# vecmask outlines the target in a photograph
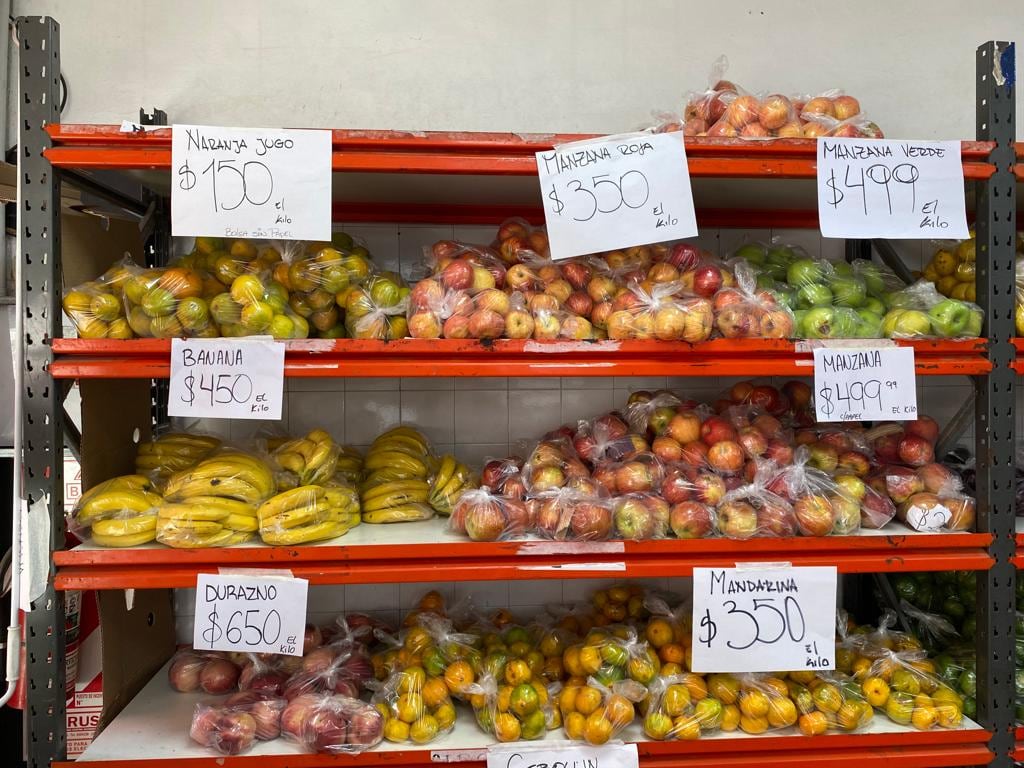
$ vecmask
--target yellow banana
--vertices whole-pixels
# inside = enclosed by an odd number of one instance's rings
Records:
[[[203,448],[197,448],[194,446],[176,443],[162,442],[141,443],[137,450],[137,457],[148,456],[160,456],[186,458],[197,460],[207,453],[209,449]]]
[[[323,487],[314,485],[305,485],[285,491],[274,496],[262,503],[256,511],[261,518],[280,514],[292,509],[314,506],[325,497],[325,491]]]
[[[190,478],[173,484],[173,475],[165,492],[165,498],[172,501],[186,500],[192,497],[201,496],[218,496],[236,499],[251,504],[258,504],[268,495],[246,481],[237,477],[196,479]]]
[[[333,443],[333,439],[329,433],[322,429],[314,429],[307,434],[306,438],[317,443],[326,443],[330,444]]]
[[[427,491],[423,490],[417,491],[396,491],[383,496],[379,496],[369,500],[363,500],[361,504],[363,512],[370,512],[390,508],[399,507],[410,504],[423,503],[427,503],[429,495]]]
[[[347,532],[352,526],[342,522],[333,522],[329,521],[280,531],[262,531],[261,537],[265,543],[276,546],[297,544],[337,537]]]
[[[377,440],[370,447],[368,454],[388,450],[393,450],[408,453],[415,456],[427,456],[429,451],[426,445],[406,436],[399,435]]]
[[[320,521],[331,506],[325,501],[318,501],[315,505],[291,509],[271,516],[259,516],[260,529],[273,528],[292,528],[297,526]]]
[[[266,495],[272,493],[274,486],[273,476],[268,467],[260,462],[254,464],[234,458],[218,458],[205,460],[186,472],[180,473],[169,480],[168,487],[171,488],[180,480],[241,479]]]
[[[180,518],[159,518],[156,529],[159,536],[194,535],[192,534],[203,536],[217,533],[225,528],[220,522],[212,521],[191,520]]]
[[[154,515],[141,515],[137,516],[99,520],[92,525],[92,532],[94,536],[98,534],[102,536],[129,536],[156,531],[157,519]]]
[[[134,474],[115,477],[94,486],[84,493],[79,502],[80,506],[92,498],[107,491],[123,490],[128,491],[154,491],[153,482],[143,474]]]
[[[147,531],[131,535],[115,535],[93,534],[92,539],[96,544],[106,547],[130,547],[137,546],[154,541],[156,537],[155,529],[151,531]]]
[[[429,506],[418,504],[412,504],[369,512],[362,512],[362,519],[364,523],[378,524],[413,521],[430,519],[435,514]]]
[[[429,443],[424,435],[419,431],[407,426],[399,426],[382,433],[376,438],[375,442],[383,442],[391,438],[406,438],[416,443],[422,450],[425,454],[429,452]]]
[[[284,469],[299,475],[305,470],[306,464],[305,460],[299,453],[292,451],[281,451],[274,454],[274,457],[278,464]]]
[[[88,526],[94,521],[113,513],[126,512],[143,513],[161,503],[160,495],[144,491],[123,491],[115,490],[105,492],[91,498],[79,507],[75,515],[80,524]]]
[[[300,454],[307,463],[310,461],[317,446],[314,442],[305,438],[300,438],[288,444],[289,450]]]
[[[359,502],[358,496],[354,490],[347,486],[324,486],[324,498],[331,506],[350,506]]]
[[[370,500],[396,492],[409,491],[429,491],[431,487],[427,480],[413,479],[387,482],[368,488],[366,492],[361,495],[364,501]]]
[[[191,458],[184,458],[168,456],[152,456],[137,456],[135,460],[134,465],[137,471],[156,471],[166,473],[176,472],[188,469],[195,465],[195,460]]]
[[[433,482],[433,488],[438,489],[443,488],[446,483],[450,480],[457,467],[457,462],[454,456],[445,453],[441,460],[440,466]]]
[[[239,542],[238,533],[230,530],[223,529],[214,533],[208,534],[199,534],[188,530],[161,532],[157,534],[157,540],[164,544],[177,548],[200,548],[225,546]]]
[[[186,433],[166,433],[155,439],[152,443],[161,444],[181,444],[194,446],[196,449],[205,448],[207,451],[215,449],[221,445],[220,439],[211,436],[190,434]]]
[[[225,518],[222,522],[223,527],[235,531],[254,532],[258,530],[259,526],[257,518],[253,516],[233,514]]]
[[[403,468],[416,475],[425,477],[428,473],[428,468],[424,461],[410,454],[394,451],[385,451],[369,454],[364,464],[365,469],[372,470],[394,467]]]

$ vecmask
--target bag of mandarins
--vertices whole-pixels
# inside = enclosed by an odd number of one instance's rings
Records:
[[[568,739],[599,746],[614,738],[633,722],[636,716],[636,704],[644,700],[647,694],[647,688],[634,680],[620,680],[604,685],[592,676],[583,684],[568,684],[562,688],[559,698],[559,707],[565,734]]]

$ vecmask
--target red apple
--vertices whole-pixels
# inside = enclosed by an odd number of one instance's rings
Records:
[[[208,694],[223,694],[236,688],[240,672],[237,666],[227,659],[215,658],[207,661],[203,666],[199,673],[198,681],[200,690]]]
[[[693,291],[699,296],[706,298],[710,298],[716,294],[723,285],[723,277],[722,272],[717,266],[711,265],[698,266],[694,271],[693,280]]]
[[[653,488],[655,481],[654,474],[650,465],[641,461],[629,461],[620,465],[615,472],[615,482],[619,493],[634,493],[648,491]]]
[[[694,487],[690,480],[682,473],[680,469],[676,468],[669,471],[666,476],[661,485],[660,490],[662,496],[669,504],[676,504],[690,499],[694,491]]]
[[[711,534],[714,529],[714,520],[712,510],[703,504],[693,501],[684,501],[672,505],[670,512],[670,526],[675,536],[681,539],[703,538]]]
[[[777,130],[790,121],[794,113],[792,104],[788,98],[779,94],[772,94],[762,100],[758,113],[759,122],[762,127],[770,131]]]
[[[768,443],[765,453],[765,458],[770,460],[779,467],[787,466],[793,462],[793,449],[791,445],[781,440],[772,439]]]
[[[175,691],[188,693],[198,690],[200,681],[200,674],[205,664],[204,658],[192,652],[184,651],[176,654],[168,670],[168,677],[170,685]]]
[[[471,337],[478,339],[495,339],[500,337],[504,331],[505,323],[504,318],[498,313],[488,309],[481,309],[473,313],[469,318],[468,330]]]
[[[497,541],[505,531],[507,521],[500,504],[496,498],[469,506],[465,513],[465,530],[470,539],[476,541]]]
[[[681,271],[687,271],[695,268],[700,260],[700,250],[693,244],[680,242],[673,245],[671,250],[668,256],[667,261]]]
[[[608,538],[612,525],[612,516],[611,511],[607,505],[594,502],[584,502],[575,503],[570,518],[570,529],[574,538],[582,540],[600,540]]]
[[[708,505],[715,506],[720,503],[726,492],[726,485],[724,480],[717,475],[709,472],[700,472],[693,481],[696,499],[701,502]]]
[[[952,470],[941,464],[932,462],[917,468],[917,475],[921,479],[925,491],[937,494],[947,494],[956,493],[961,490],[961,483],[959,478]]]
[[[783,434],[783,428],[781,422],[776,417],[769,414],[759,414],[752,420],[751,425],[759,431],[767,438],[780,438]]]
[[[587,285],[593,275],[593,269],[589,266],[579,261],[567,261],[562,266],[562,272],[564,277],[575,289],[585,291]]]
[[[758,532],[758,517],[756,509],[745,501],[735,500],[721,504],[718,509],[717,514],[719,530],[729,538],[738,539],[745,539],[753,537]]]
[[[683,445],[682,452],[681,461],[686,464],[692,467],[702,467],[707,465],[708,446],[700,440],[696,440]]]
[[[860,113],[861,109],[859,102],[856,98],[846,95],[842,95],[833,99],[833,106],[835,117],[839,120],[847,120],[855,116]]]
[[[738,438],[739,443],[748,457],[753,458],[762,456],[767,452],[768,446],[768,441],[764,434],[758,429],[754,427],[744,427],[739,431]]]
[[[724,440],[712,444],[708,452],[708,461],[712,468],[723,474],[733,474],[742,469],[745,459],[744,450],[738,442],[731,440]]]
[[[543,466],[534,470],[531,475],[530,482],[531,491],[535,493],[539,493],[556,488],[563,487],[565,480],[565,475],[562,469],[557,466]]]
[[[736,432],[728,420],[719,416],[711,416],[702,423],[700,433],[702,440],[710,446],[723,441],[735,441],[737,437]]]
[[[442,285],[446,288],[452,290],[462,290],[467,289],[472,285],[473,279],[473,270],[472,266],[469,262],[461,260],[453,260],[440,273],[439,278]]]
[[[616,501],[613,517],[617,536],[629,540],[643,540],[652,538],[656,530],[656,522],[654,517],[645,505],[640,497],[636,495],[621,497]]]
[[[866,477],[870,471],[870,459],[863,453],[856,450],[848,450],[838,455],[837,461],[837,470],[849,473],[858,477]]]
[[[503,317],[508,314],[511,308],[509,295],[503,291],[496,288],[489,288],[478,293],[474,298],[474,303],[477,310],[490,310]]]
[[[798,526],[802,534],[808,536],[825,536],[832,532],[835,521],[835,512],[831,501],[823,495],[809,495],[797,499],[794,505],[794,512]]]
[[[449,339],[464,339],[469,338],[470,334],[469,323],[469,317],[462,315],[453,315],[445,320],[442,331],[443,337]]]
[[[694,411],[685,411],[672,416],[666,428],[666,434],[682,446],[700,439],[702,431],[701,417]]]
[[[898,443],[898,454],[901,461],[911,466],[920,467],[934,461],[934,449],[931,443],[926,439],[914,434],[908,434]]]
[[[801,409],[805,408],[809,405],[812,394],[811,388],[804,382],[795,380],[791,380],[784,384],[782,390],[792,405],[794,409]]]
[[[883,435],[877,438],[873,442],[873,448],[877,461],[882,464],[900,462],[899,445],[903,437],[903,430]]]
[[[939,436],[940,430],[938,423],[932,418],[928,416],[921,416],[917,420],[904,423],[904,429],[907,435],[913,435],[922,438],[934,446]]]
[[[759,534],[780,537],[790,537],[795,535],[797,530],[796,521],[792,509],[782,501],[764,501],[757,513],[757,524]]]

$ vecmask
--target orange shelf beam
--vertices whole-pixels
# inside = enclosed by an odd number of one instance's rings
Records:
[[[198,573],[216,573],[221,566],[289,568],[293,574],[319,584],[395,583],[583,578],[642,578],[692,575],[693,567],[732,567],[738,562],[790,562],[796,565],[836,565],[841,573],[989,569],[994,562],[986,550],[992,538],[986,533],[908,534],[845,536],[841,537],[734,540],[725,539],[588,542],[529,541],[337,544],[299,547],[256,546],[186,550],[154,547],[137,549],[73,549],[54,553],[56,589],[99,589],[193,587]]]
[[[338,340],[311,339],[287,341],[285,375],[293,377],[510,376],[809,376],[812,372],[813,356],[809,342],[771,339],[718,339],[696,344],[653,341],[572,341],[404,339],[392,341],[342,339]],[[53,348],[57,358],[49,368],[54,378],[167,378],[170,370],[169,339],[104,340],[54,339]],[[982,375],[993,367],[985,356],[986,342],[982,338],[962,341],[938,340],[898,341],[900,345],[914,347],[918,375]]]
[[[534,154],[560,144],[597,136],[582,134],[537,134],[373,131],[333,130],[332,169],[337,172],[414,173],[529,176],[537,174]],[[47,127],[55,146],[45,153],[55,168],[169,170],[171,163],[171,128],[136,134],[120,132],[115,125],[57,125]],[[685,139],[691,177],[744,178],[814,178],[816,174],[816,141],[807,139],[790,139],[756,142],[735,139],[691,138]],[[965,179],[982,180],[994,174],[994,167],[986,161],[994,145],[989,142],[961,142]]]

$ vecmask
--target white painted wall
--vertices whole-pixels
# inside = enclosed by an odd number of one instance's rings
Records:
[[[173,121],[242,125],[550,132],[617,132],[637,127],[653,110],[677,107],[686,91],[704,87],[711,63],[723,52],[731,59],[730,77],[750,90],[811,91],[840,87],[859,97],[864,107],[891,137],[973,138],[975,46],[990,39],[1024,39],[1024,13],[1019,0],[933,0],[927,3],[868,0],[852,3],[799,0],[685,0],[186,0],[14,0],[14,14],[52,15],[61,23],[63,71],[71,89],[64,122],[115,122],[135,116],[140,105],[162,107]]]

